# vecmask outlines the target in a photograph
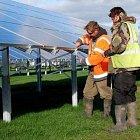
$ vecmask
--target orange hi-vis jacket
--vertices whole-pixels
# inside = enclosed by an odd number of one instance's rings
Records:
[[[108,68],[109,58],[104,57],[104,52],[109,49],[111,41],[110,37],[107,35],[104,34],[102,35],[94,42],[92,40],[89,35],[82,36],[81,38],[80,38],[82,42],[84,45],[88,45],[88,55],[86,59],[85,60],[85,61],[88,66],[92,66],[94,67],[92,72],[93,72],[94,79],[95,81],[99,81],[107,78],[108,72]]]

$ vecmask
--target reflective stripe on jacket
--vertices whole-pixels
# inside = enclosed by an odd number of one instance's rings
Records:
[[[119,54],[117,54],[111,57],[112,59],[113,67],[116,68],[131,68],[140,67],[140,45],[138,43],[138,35],[136,29],[135,24],[133,24],[129,22],[124,22],[127,24],[130,36],[130,39],[127,45],[126,49],[123,53]]]

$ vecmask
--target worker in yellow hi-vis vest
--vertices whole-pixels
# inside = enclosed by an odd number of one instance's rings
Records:
[[[115,77],[114,82],[113,95],[115,103],[115,107],[116,125],[109,131],[114,132],[118,132],[126,130],[129,127],[136,127],[137,125],[136,112],[136,98],[135,93],[137,89],[136,84],[136,73],[140,68],[140,47],[138,43],[138,34],[135,25],[136,21],[135,17],[128,17],[126,13],[123,8],[119,7],[115,7],[110,10],[110,12],[109,17],[112,19],[113,23],[112,32],[112,36],[111,49],[105,51],[104,55],[107,57],[107,56],[111,56],[113,66],[115,70]]]

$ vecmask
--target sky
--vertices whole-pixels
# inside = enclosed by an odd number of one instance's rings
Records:
[[[140,4],[140,0],[13,0],[15,1],[27,4],[45,9],[52,11],[58,12],[65,15],[77,18],[82,19],[86,21],[95,20],[99,22],[100,24],[107,25],[111,26],[112,23],[110,18],[108,16],[110,9],[116,6],[120,6],[121,7],[127,12],[128,16],[135,16],[137,19],[137,24],[139,24],[140,18],[140,10],[139,6]]]

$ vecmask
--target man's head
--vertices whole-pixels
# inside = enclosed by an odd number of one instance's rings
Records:
[[[107,16],[111,17],[111,18],[114,24],[115,23],[120,22],[120,21],[122,17],[123,16],[127,16],[127,15],[124,9],[120,7],[115,7],[111,9],[109,15]]]
[[[94,37],[95,36],[99,33],[100,29],[100,27],[97,22],[93,21],[91,21],[85,26],[84,30],[85,29],[89,35]]]

